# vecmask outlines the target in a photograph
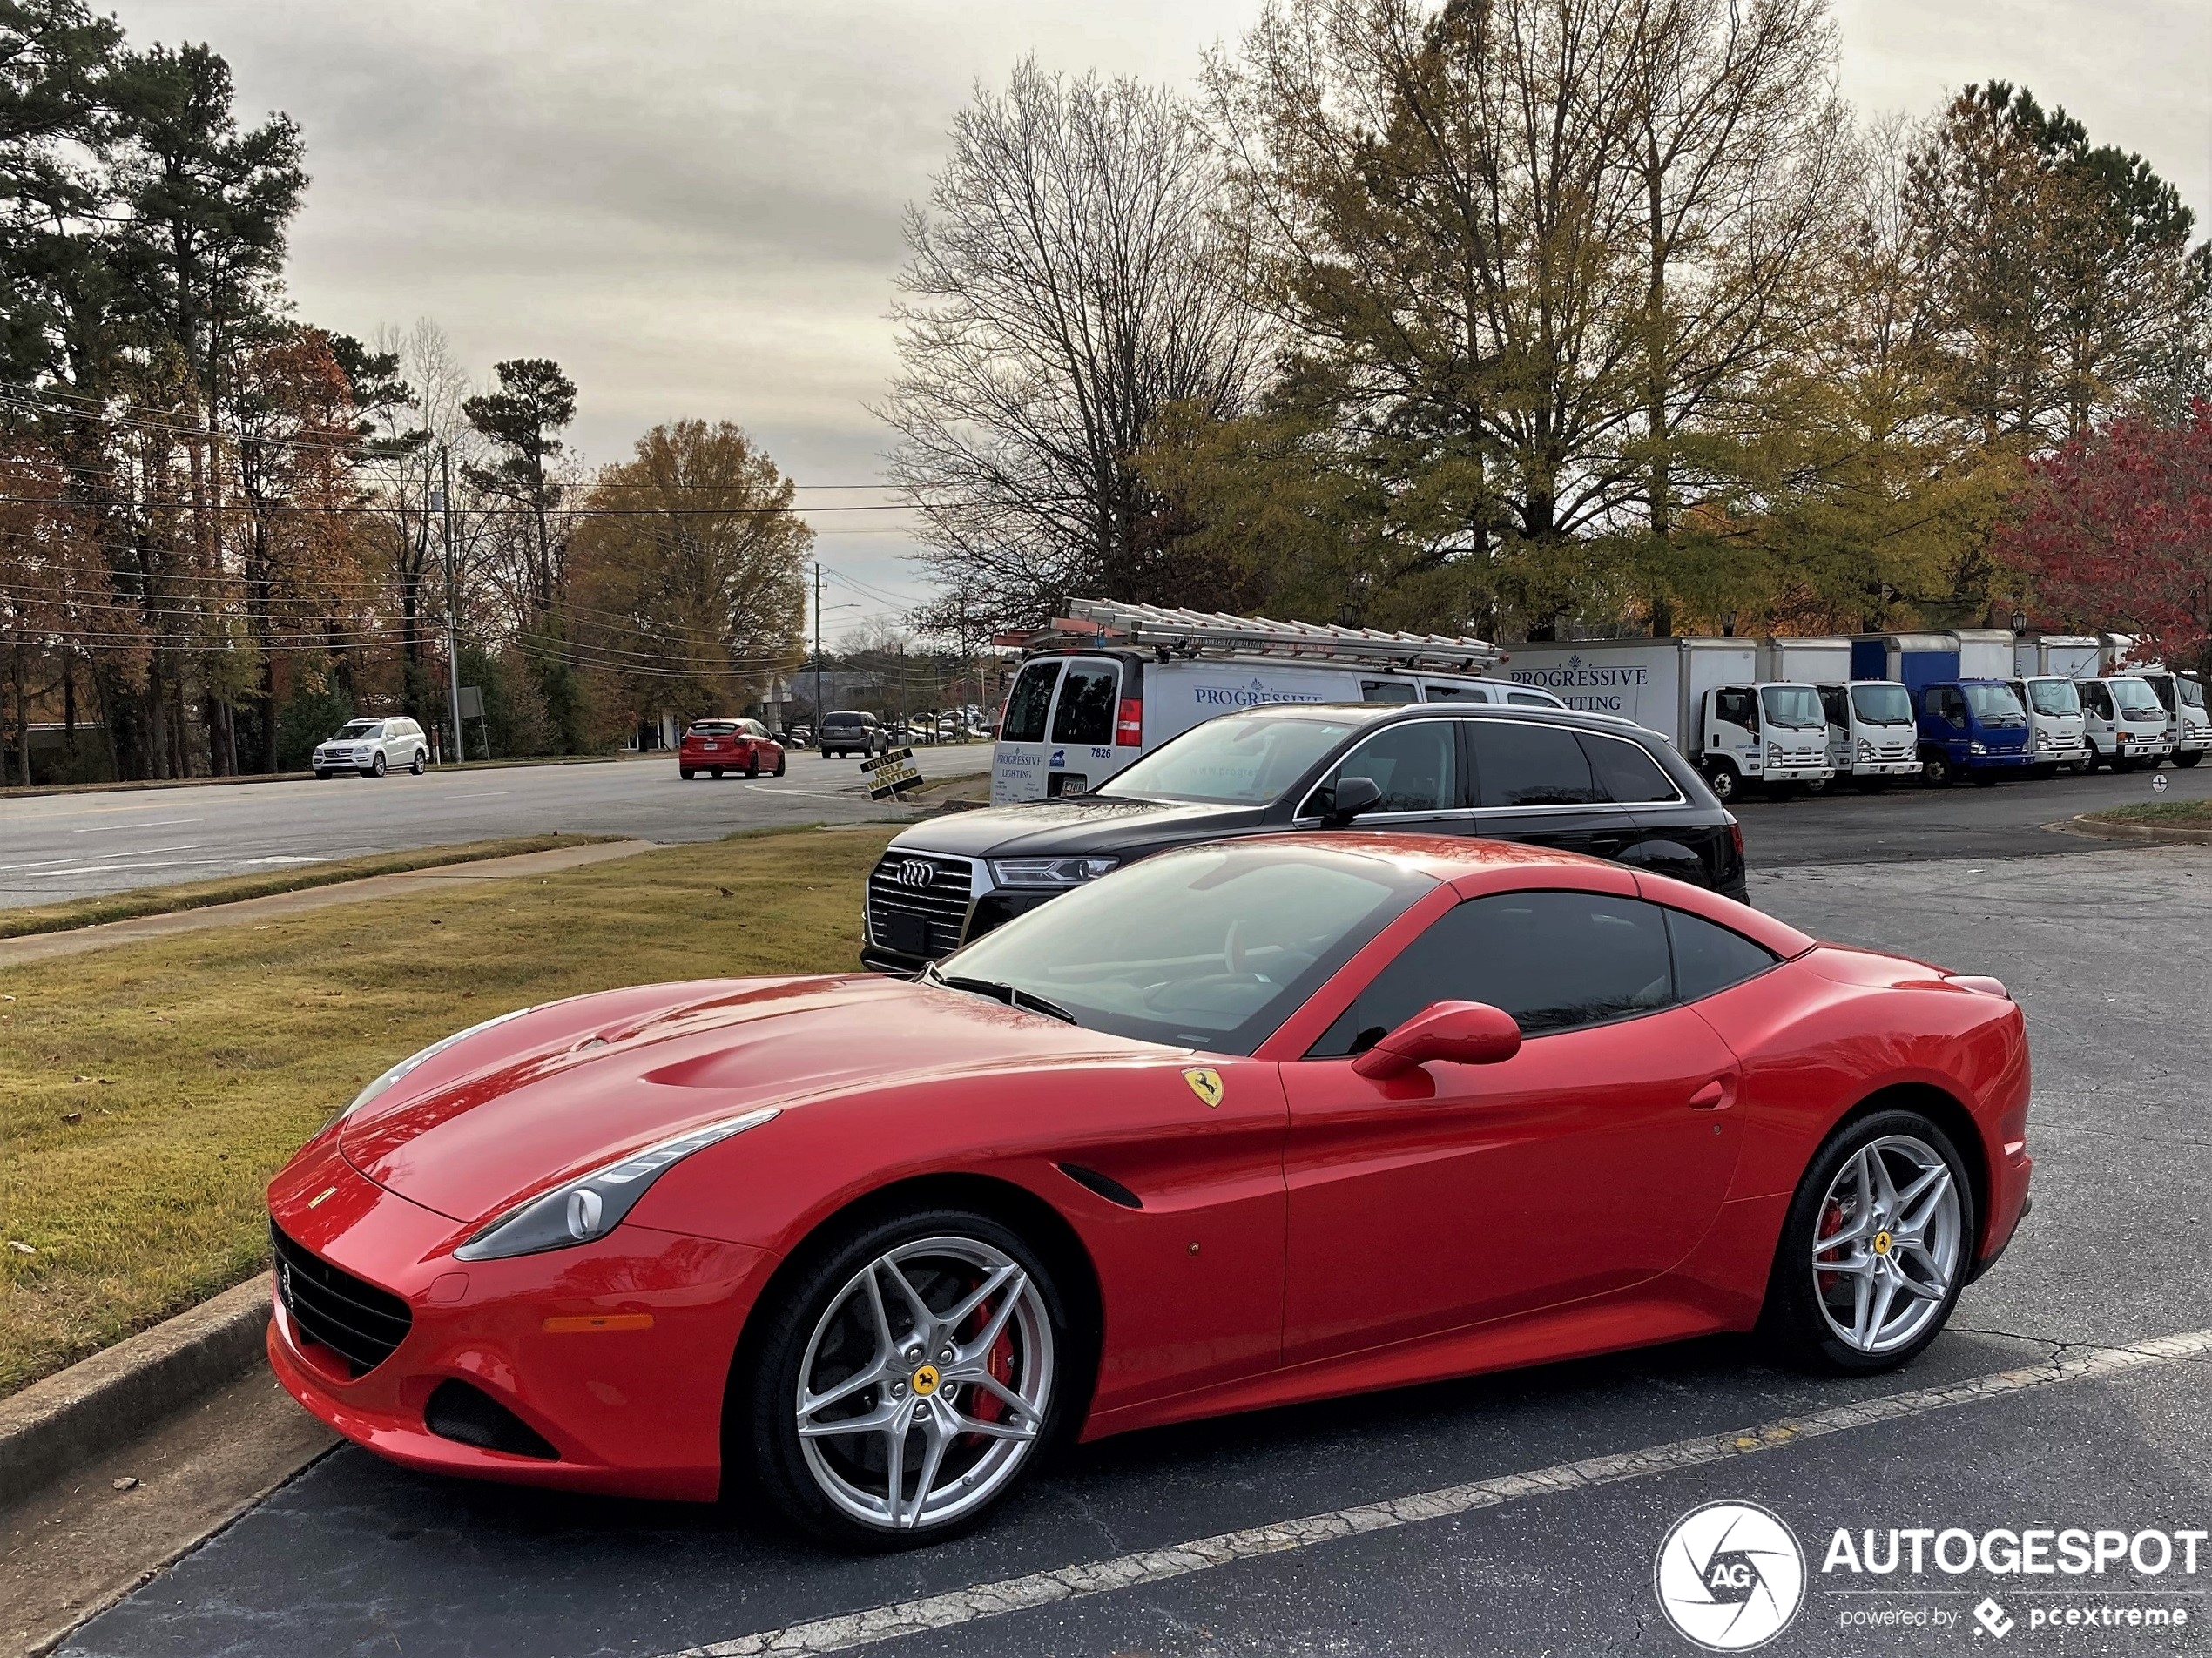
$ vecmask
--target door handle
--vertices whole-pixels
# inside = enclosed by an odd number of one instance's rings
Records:
[[[1696,1090],[1689,1098],[1689,1104],[1695,1109],[1708,1110],[1721,1109],[1730,1102],[1732,1094],[1733,1077],[1714,1079]]]

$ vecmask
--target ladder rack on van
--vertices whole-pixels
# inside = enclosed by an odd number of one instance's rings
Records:
[[[1471,672],[1497,665],[1504,655],[1495,645],[1479,638],[1328,626],[1163,607],[1078,599],[1070,604],[1071,618],[1089,623],[1130,644],[1187,657],[1207,653],[1251,655],[1420,667],[1446,671]]]

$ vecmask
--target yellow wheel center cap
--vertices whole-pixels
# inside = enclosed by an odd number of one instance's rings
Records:
[[[911,1378],[912,1390],[917,1396],[927,1397],[935,1393],[940,1385],[940,1372],[934,1365],[924,1365],[915,1371]]]
[[[1871,1242],[1872,1250],[1878,1255],[1887,1255],[1891,1250],[1893,1242],[1892,1235],[1887,1230],[1877,1232]]]

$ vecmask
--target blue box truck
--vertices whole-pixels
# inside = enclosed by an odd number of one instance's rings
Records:
[[[1931,785],[1946,785],[1963,775],[1980,784],[2027,774],[2033,761],[2030,719],[2012,687],[2014,642],[2011,632],[1999,630],[1957,630],[1937,633],[1856,636],[1852,643],[1853,679],[1891,679],[1905,684],[1912,698],[1917,719],[1923,779]]]

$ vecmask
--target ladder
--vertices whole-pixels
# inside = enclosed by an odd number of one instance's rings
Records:
[[[1089,623],[1129,644],[1190,658],[1203,653],[1230,653],[1423,667],[1443,671],[1474,672],[1496,666],[1505,656],[1496,646],[1480,638],[1331,626],[1083,598],[1070,603],[1071,618]]]

